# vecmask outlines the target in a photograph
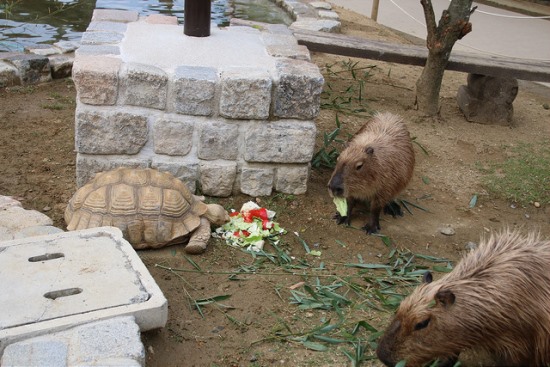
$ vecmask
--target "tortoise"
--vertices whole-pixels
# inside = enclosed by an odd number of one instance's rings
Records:
[[[154,169],[119,168],[114,170],[98,173],[90,182],[78,189],[69,202],[64,215],[68,230],[77,230],[105,226],[118,227],[123,233],[124,238],[130,242],[135,249],[158,248],[188,242],[184,249],[187,253],[196,254],[205,252],[210,235],[210,225],[221,225],[229,221],[229,215],[223,207],[217,204],[205,204],[201,198],[192,194],[183,182],[166,172],[161,172]]]

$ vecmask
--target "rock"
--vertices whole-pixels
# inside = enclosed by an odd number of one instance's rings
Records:
[[[499,78],[477,74],[468,74],[467,86],[461,86],[457,94],[457,102],[466,119],[471,122],[486,124],[495,124],[508,125],[512,122],[513,112],[513,102],[518,92],[518,83],[516,79],[508,78]]]
[[[454,229],[449,224],[448,226],[442,227],[439,229],[440,233],[447,236],[451,236],[455,234],[456,233]]]
[[[540,202],[534,202],[534,204],[533,204],[536,208],[540,208],[541,206]]]
[[[478,248],[477,247],[478,245],[476,243],[469,241],[471,242],[467,242],[465,246],[465,249],[469,251],[472,251]]]

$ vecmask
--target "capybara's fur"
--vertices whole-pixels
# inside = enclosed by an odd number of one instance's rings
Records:
[[[477,249],[466,255],[452,272],[432,282],[431,275],[402,302],[389,326],[379,341],[377,355],[388,367],[406,359],[406,367],[419,366],[437,359],[445,365],[452,365],[462,351],[469,350],[481,352],[492,357],[498,366],[550,366],[550,241],[541,239],[539,235],[534,233],[523,235],[516,231],[504,230],[500,233],[492,234],[488,240],[482,240]]]
[[[369,233],[375,233],[380,229],[379,218],[382,209],[389,204],[407,185],[412,177],[415,162],[415,158],[410,135],[401,117],[388,112],[376,114],[355,134],[346,147],[340,154],[328,185],[331,195],[346,198],[348,203],[348,211],[346,217],[337,216],[339,223],[350,223],[352,210],[357,201],[370,202],[370,218],[364,229]]]

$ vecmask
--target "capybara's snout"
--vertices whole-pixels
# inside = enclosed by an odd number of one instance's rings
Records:
[[[339,173],[335,173],[331,178],[328,184],[328,187],[333,196],[338,197],[340,197],[344,196],[344,184],[343,175]]]

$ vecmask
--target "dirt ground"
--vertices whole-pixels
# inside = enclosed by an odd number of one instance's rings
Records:
[[[340,317],[333,310],[301,309],[290,302],[291,287],[302,282],[313,284],[356,275],[358,270],[343,265],[351,263],[387,263],[390,249],[377,236],[370,236],[355,228],[337,226],[332,219],[335,209],[325,187],[332,171],[328,169],[312,169],[307,194],[299,196],[276,194],[258,199],[261,204],[277,212],[277,221],[289,232],[282,237],[281,247],[292,260],[291,266],[283,268],[265,258],[258,258],[213,239],[206,253],[188,260],[179,246],[139,253],[169,301],[169,319],[165,328],[144,333],[143,341],[147,351],[147,366],[347,366],[352,362],[343,352],[353,353],[353,344],[324,343],[328,351],[317,351],[307,348],[298,337],[329,320],[333,323]],[[415,208],[401,218],[382,217],[382,233],[388,236],[396,248],[457,261],[469,242],[479,242],[480,236],[505,226],[540,230],[545,237],[550,237],[550,207],[514,204],[488,194],[481,183],[482,172],[478,167],[507,159],[511,148],[523,142],[537,143],[550,136],[550,111],[542,107],[550,101],[549,95],[531,93],[529,88],[521,87],[514,105],[515,113],[513,126],[497,126],[474,124],[466,121],[456,105],[456,90],[467,80],[464,73],[446,72],[441,91],[441,119],[426,118],[413,108],[415,83],[422,68],[365,60],[350,60],[362,66],[377,65],[366,80],[363,95],[370,110],[389,111],[403,115],[411,134],[427,153],[415,145],[417,162],[413,179],[401,198],[428,209],[424,211]],[[67,202],[76,189],[75,177],[74,128],[75,89],[70,80],[61,80],[43,85],[0,90],[0,119],[2,131],[0,138],[0,194],[14,196],[27,208],[42,211],[51,217],[57,226],[64,228],[63,212]],[[343,22],[343,34],[407,43],[406,39],[354,13],[337,8]],[[384,329],[392,311],[381,311],[353,302],[343,308],[346,329],[362,319],[377,329]],[[318,148],[322,148],[322,133],[335,130],[335,111],[323,109],[318,119]],[[343,138],[357,130],[364,122],[363,118],[339,114]],[[325,74],[326,67],[350,59],[316,53],[313,58]],[[229,208],[238,208],[251,197],[235,196],[216,200]],[[197,310],[191,302],[229,295],[215,304],[207,302]],[[322,251],[319,257],[307,254],[295,231],[311,248]],[[344,89],[351,81],[331,79],[333,90]],[[371,332],[362,329],[355,335],[365,343]],[[448,225],[454,229],[455,235],[443,235],[439,229]],[[363,225],[365,217],[360,213],[352,223],[356,228]],[[477,205],[470,209],[469,204],[474,193],[478,195]],[[362,365],[381,365],[377,360],[364,361]],[[372,355],[371,344],[366,343],[365,356]],[[367,287],[362,277],[356,277],[357,284]]]

